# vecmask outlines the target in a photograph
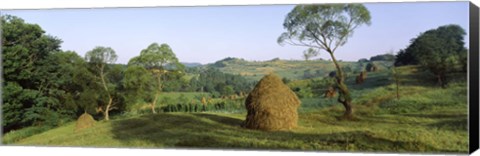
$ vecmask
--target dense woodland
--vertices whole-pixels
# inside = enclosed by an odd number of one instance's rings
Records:
[[[368,119],[380,114],[387,118],[399,118],[402,123],[410,120],[401,117],[421,112],[437,113],[459,107],[458,112],[463,111],[463,101],[454,101],[446,104],[436,101],[430,101],[417,97],[413,93],[429,93],[433,88],[441,90],[430,94],[462,93],[466,83],[467,61],[467,50],[464,46],[465,31],[458,25],[445,25],[425,31],[413,38],[408,46],[397,52],[388,52],[374,56],[367,56],[357,61],[345,61],[335,58],[335,50],[346,43],[349,36],[357,26],[370,24],[370,14],[363,5],[329,6],[303,6],[299,5],[288,14],[284,23],[285,32],[278,39],[279,44],[284,45],[302,46],[308,48],[303,54],[304,60],[283,60],[276,58],[266,61],[249,61],[239,58],[227,57],[214,63],[204,65],[183,63],[176,56],[173,48],[166,43],[161,44],[153,42],[125,64],[118,64],[116,51],[110,47],[95,46],[82,57],[76,52],[61,49],[62,40],[45,32],[39,25],[29,23],[18,17],[7,15],[1,17],[3,74],[2,79],[2,126],[4,134],[34,127],[43,127],[34,134],[67,125],[85,113],[91,114],[98,120],[108,121],[115,118],[125,119],[116,121],[134,125],[150,120],[135,120],[128,117],[138,115],[158,115],[146,117],[165,119],[165,123],[181,121],[187,124],[193,120],[183,120],[184,116],[173,119],[174,115],[166,112],[219,112],[230,117],[245,113],[245,100],[260,78],[271,72],[278,72],[283,83],[287,85],[301,101],[300,114],[301,124],[308,124],[321,121],[319,125],[334,122],[331,127],[345,124],[349,127],[363,121],[369,125],[378,123]],[[350,23],[346,24],[343,17],[335,23],[318,23],[308,20],[313,13],[328,15],[333,12],[320,12],[327,7],[337,13],[345,11],[352,17]],[[279,136],[297,137],[307,141],[311,136],[267,133],[258,136],[268,136],[274,139]],[[421,149],[409,145],[418,144],[404,141],[406,149],[419,151],[437,148],[418,145]],[[330,60],[314,59],[321,53],[329,54]],[[358,137],[356,133],[348,135],[355,138],[370,137],[370,133],[362,133]],[[237,118],[211,119],[220,122],[231,121],[236,123]],[[248,132],[229,127],[224,129],[243,134]],[[332,142],[335,147],[343,147],[344,140]],[[296,145],[288,144],[276,147],[300,148]],[[317,18],[326,17],[326,22],[337,16],[313,16]],[[310,146],[314,149],[322,149],[324,145],[315,144]],[[455,129],[452,135],[457,136],[465,131]],[[356,149],[350,147],[347,136],[346,150]],[[195,119],[208,116],[195,114]],[[395,148],[390,150],[399,150],[394,141]],[[335,128],[329,132],[341,131]],[[318,131],[307,129],[309,133]],[[378,139],[370,142],[378,143]],[[365,149],[371,149],[366,146],[361,147]],[[330,135],[319,139],[329,138]],[[389,127],[384,129],[397,129]]]
[[[83,57],[72,51],[64,51],[60,49],[61,39],[48,35],[39,25],[27,23],[18,17],[6,15],[2,17],[2,30],[3,66],[4,72],[2,81],[4,85],[2,93],[3,99],[3,120],[2,125],[4,133],[14,129],[18,129],[30,126],[41,125],[54,127],[75,119],[82,113],[87,112],[94,114],[103,113],[106,119],[108,112],[119,114],[126,111],[127,105],[141,101],[148,102],[153,102],[155,92],[209,92],[213,98],[224,96],[237,95],[248,92],[253,86],[254,82],[249,82],[241,76],[223,73],[216,69],[205,67],[183,67],[167,44],[159,45],[155,43],[148,47],[144,51],[152,50],[163,54],[155,60],[150,60],[152,54],[146,54],[148,59],[142,60],[141,55],[131,60],[128,65],[122,64],[116,64],[116,55],[114,50],[108,47],[96,47],[90,51]],[[196,97],[198,104],[205,97]],[[164,57],[166,53],[171,56]]]

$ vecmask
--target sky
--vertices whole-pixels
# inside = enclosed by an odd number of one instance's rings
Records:
[[[28,23],[34,23],[40,25],[47,34],[60,38],[63,42],[61,46],[62,50],[71,50],[77,52],[80,56],[84,56],[86,52],[98,46],[112,47],[118,55],[117,63],[127,63],[129,59],[139,55],[140,51],[155,42],[160,44],[165,43],[170,46],[181,62],[212,63],[226,57],[235,57],[260,61],[276,58],[285,59],[302,59],[302,53],[306,48],[287,45],[282,46],[277,43],[277,39],[284,30],[282,25],[286,15],[293,9],[294,5],[254,5],[250,6],[223,6],[177,7],[121,8],[66,9],[22,10],[1,10],[2,14],[14,15],[24,19]],[[419,2],[415,3],[364,3],[372,17],[370,26],[365,25],[358,27],[345,45],[337,49],[335,55],[338,60],[352,61],[390,52],[396,52],[408,46],[411,39],[416,37],[422,32],[449,24],[457,24],[466,30],[465,42],[468,49],[468,12],[468,2]],[[319,57],[329,60],[329,55],[322,50]]]

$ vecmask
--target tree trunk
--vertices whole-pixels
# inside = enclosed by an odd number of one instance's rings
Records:
[[[158,98],[159,95],[162,89],[161,82],[161,78],[160,80],[161,74],[158,74],[157,77],[157,93],[156,91],[154,99],[151,105],[151,109],[153,114],[154,114],[158,113],[155,111],[155,106],[157,102]]]
[[[439,85],[443,88],[445,88],[446,87],[445,76],[444,74],[437,74],[437,80]]]
[[[337,100],[338,102],[342,103],[345,108],[345,112],[343,116],[343,117],[347,119],[351,119],[353,116],[353,110],[351,102],[352,100],[348,88],[344,82],[345,79],[344,74],[341,68],[332,52],[329,50],[327,50],[331,57],[333,62],[334,62],[336,69],[337,69],[336,82],[338,90],[339,96]]]
[[[104,116],[106,121],[110,120],[109,119],[109,113],[111,105],[112,105],[113,99],[108,89],[104,76],[104,70],[103,72],[104,66],[101,66],[100,71],[100,75],[103,86],[105,90],[106,91],[109,98],[109,101],[107,105],[105,110],[104,111]]]
[[[113,100],[111,96],[109,94],[109,101],[104,112],[104,116],[106,121],[109,121],[109,111],[110,111]]]
[[[158,93],[156,93],[153,101],[151,105],[151,109],[153,114],[156,114],[155,107],[155,105],[157,101],[158,97]]]
[[[396,95],[398,101],[400,99],[399,88],[399,79],[398,74],[396,69],[394,68],[397,68],[393,65],[392,67],[394,72],[394,78],[396,86]]]

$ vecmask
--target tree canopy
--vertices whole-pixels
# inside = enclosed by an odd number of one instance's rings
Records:
[[[326,50],[327,52],[332,53],[339,47],[344,45],[357,27],[364,24],[370,25],[370,20],[371,18],[368,10],[362,4],[331,4],[329,5],[297,5],[286,17],[283,25],[287,32],[281,34],[277,41],[281,44],[287,43],[293,45],[309,47]]]
[[[457,25],[444,25],[446,26],[441,26],[435,29],[428,30],[417,37],[409,47],[413,56],[417,60],[420,65],[426,68],[434,74],[437,78],[439,84],[443,86],[447,84],[447,74],[456,71],[460,71],[465,65],[461,64],[466,62],[467,57],[467,51],[464,45],[464,36],[466,33],[464,29]]]

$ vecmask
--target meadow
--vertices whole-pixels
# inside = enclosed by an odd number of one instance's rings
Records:
[[[352,87],[352,94],[354,98],[355,120],[343,120],[339,118],[342,114],[344,108],[333,99],[319,97],[302,99],[302,104],[299,110],[299,125],[296,129],[289,131],[265,131],[251,130],[240,127],[245,118],[246,112],[211,111],[199,112],[163,112],[156,114],[148,113],[117,117],[110,122],[104,121],[98,121],[94,127],[74,133],[75,122],[67,123],[63,126],[30,136],[28,134],[31,129],[27,129],[10,132],[3,137],[3,141],[11,145],[62,146],[107,147],[164,148],[187,148],[231,149],[286,150],[342,151],[387,152],[467,153],[468,149],[467,108],[467,88],[464,77],[459,77],[446,88],[442,89],[430,81],[427,73],[414,66],[405,66],[398,68],[401,74],[400,99],[396,99],[395,88],[388,70],[370,73],[364,84],[354,84],[352,77],[346,80]],[[179,96],[180,93],[167,93],[162,96]],[[195,93],[186,93],[189,97],[194,97]]]

